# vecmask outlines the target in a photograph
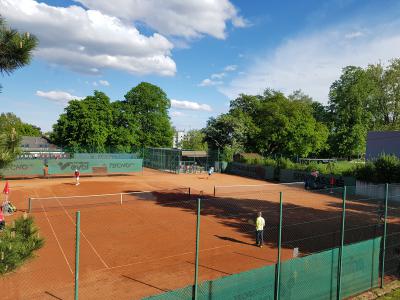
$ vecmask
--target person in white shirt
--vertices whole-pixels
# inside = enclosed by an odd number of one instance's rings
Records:
[[[265,224],[265,220],[262,216],[262,212],[258,212],[258,216],[256,219],[255,226],[256,224],[256,245],[262,248],[263,244],[263,232]]]

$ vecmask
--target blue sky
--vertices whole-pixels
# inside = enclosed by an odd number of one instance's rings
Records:
[[[142,81],[148,81],[161,87],[172,101],[170,113],[173,124],[180,129],[202,128],[208,118],[227,111],[230,101],[240,93],[256,94],[268,87],[281,90],[287,94],[299,88],[321,103],[327,103],[330,84],[340,76],[341,68],[350,65],[365,66],[370,63],[385,62],[400,55],[400,3],[396,1],[341,0],[321,1],[220,0],[208,1],[189,0],[183,1],[173,0],[78,0],[74,1],[60,0],[45,1],[23,0],[0,0],[0,11],[12,27],[32,33],[39,37],[40,44],[30,65],[0,79],[3,89],[0,95],[1,111],[15,113],[25,121],[39,126],[45,131],[50,130],[70,98],[83,97],[92,94],[95,89],[103,91],[113,100],[121,100],[127,91]]]

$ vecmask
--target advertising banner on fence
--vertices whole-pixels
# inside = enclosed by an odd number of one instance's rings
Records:
[[[104,160],[96,159],[61,159],[55,160],[48,161],[49,175],[60,174],[73,174],[77,168],[82,174],[89,173],[119,173],[140,172],[142,169],[142,159],[102,159]]]
[[[4,169],[0,170],[0,174],[6,177],[19,176],[26,176],[39,175],[43,174],[43,161],[39,159],[27,159],[25,160],[17,160],[12,163]]]

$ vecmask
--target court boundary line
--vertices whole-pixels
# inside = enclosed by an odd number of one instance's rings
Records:
[[[123,265],[120,265],[107,268],[99,269],[95,271],[98,271],[111,270],[120,268],[127,267],[140,264],[147,263],[151,263],[176,257],[183,256],[191,254],[195,254],[195,251],[189,251],[191,252],[186,252],[178,254],[167,256],[155,259],[148,260],[135,262]],[[222,248],[232,247],[234,245],[220,245],[222,246],[218,246],[201,250],[198,252],[203,252],[215,250]]]
[[[68,267],[72,275],[74,274],[74,273],[71,267],[63,249],[59,241],[54,229],[46,211],[45,211],[43,206],[41,202],[40,201],[43,210],[45,214],[45,216],[47,220],[51,230],[60,249],[65,261],[66,261]],[[36,194],[36,191],[35,192]]]
[[[253,187],[272,186],[285,186],[296,185],[304,184],[304,181],[299,181],[299,182],[281,183],[275,183],[257,184],[252,184],[244,185],[240,184],[236,185],[216,185],[213,187],[218,188],[224,188],[243,187]]]
[[[107,268],[109,268],[109,267],[106,263],[101,257],[92,244],[87,238],[83,231],[81,229],[80,232],[89,245],[92,250],[99,259],[102,264]],[[56,196],[57,201],[62,208],[64,212],[67,216],[74,226],[76,226],[76,224],[70,215],[66,210],[65,208],[58,199]],[[50,188],[52,192],[53,196],[54,194],[54,193],[52,189]]]

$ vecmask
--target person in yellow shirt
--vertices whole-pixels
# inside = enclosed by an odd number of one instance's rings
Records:
[[[256,245],[262,248],[263,244],[263,232],[265,224],[265,220],[262,216],[262,212],[258,212],[258,216],[256,219],[255,226],[256,224]]]

